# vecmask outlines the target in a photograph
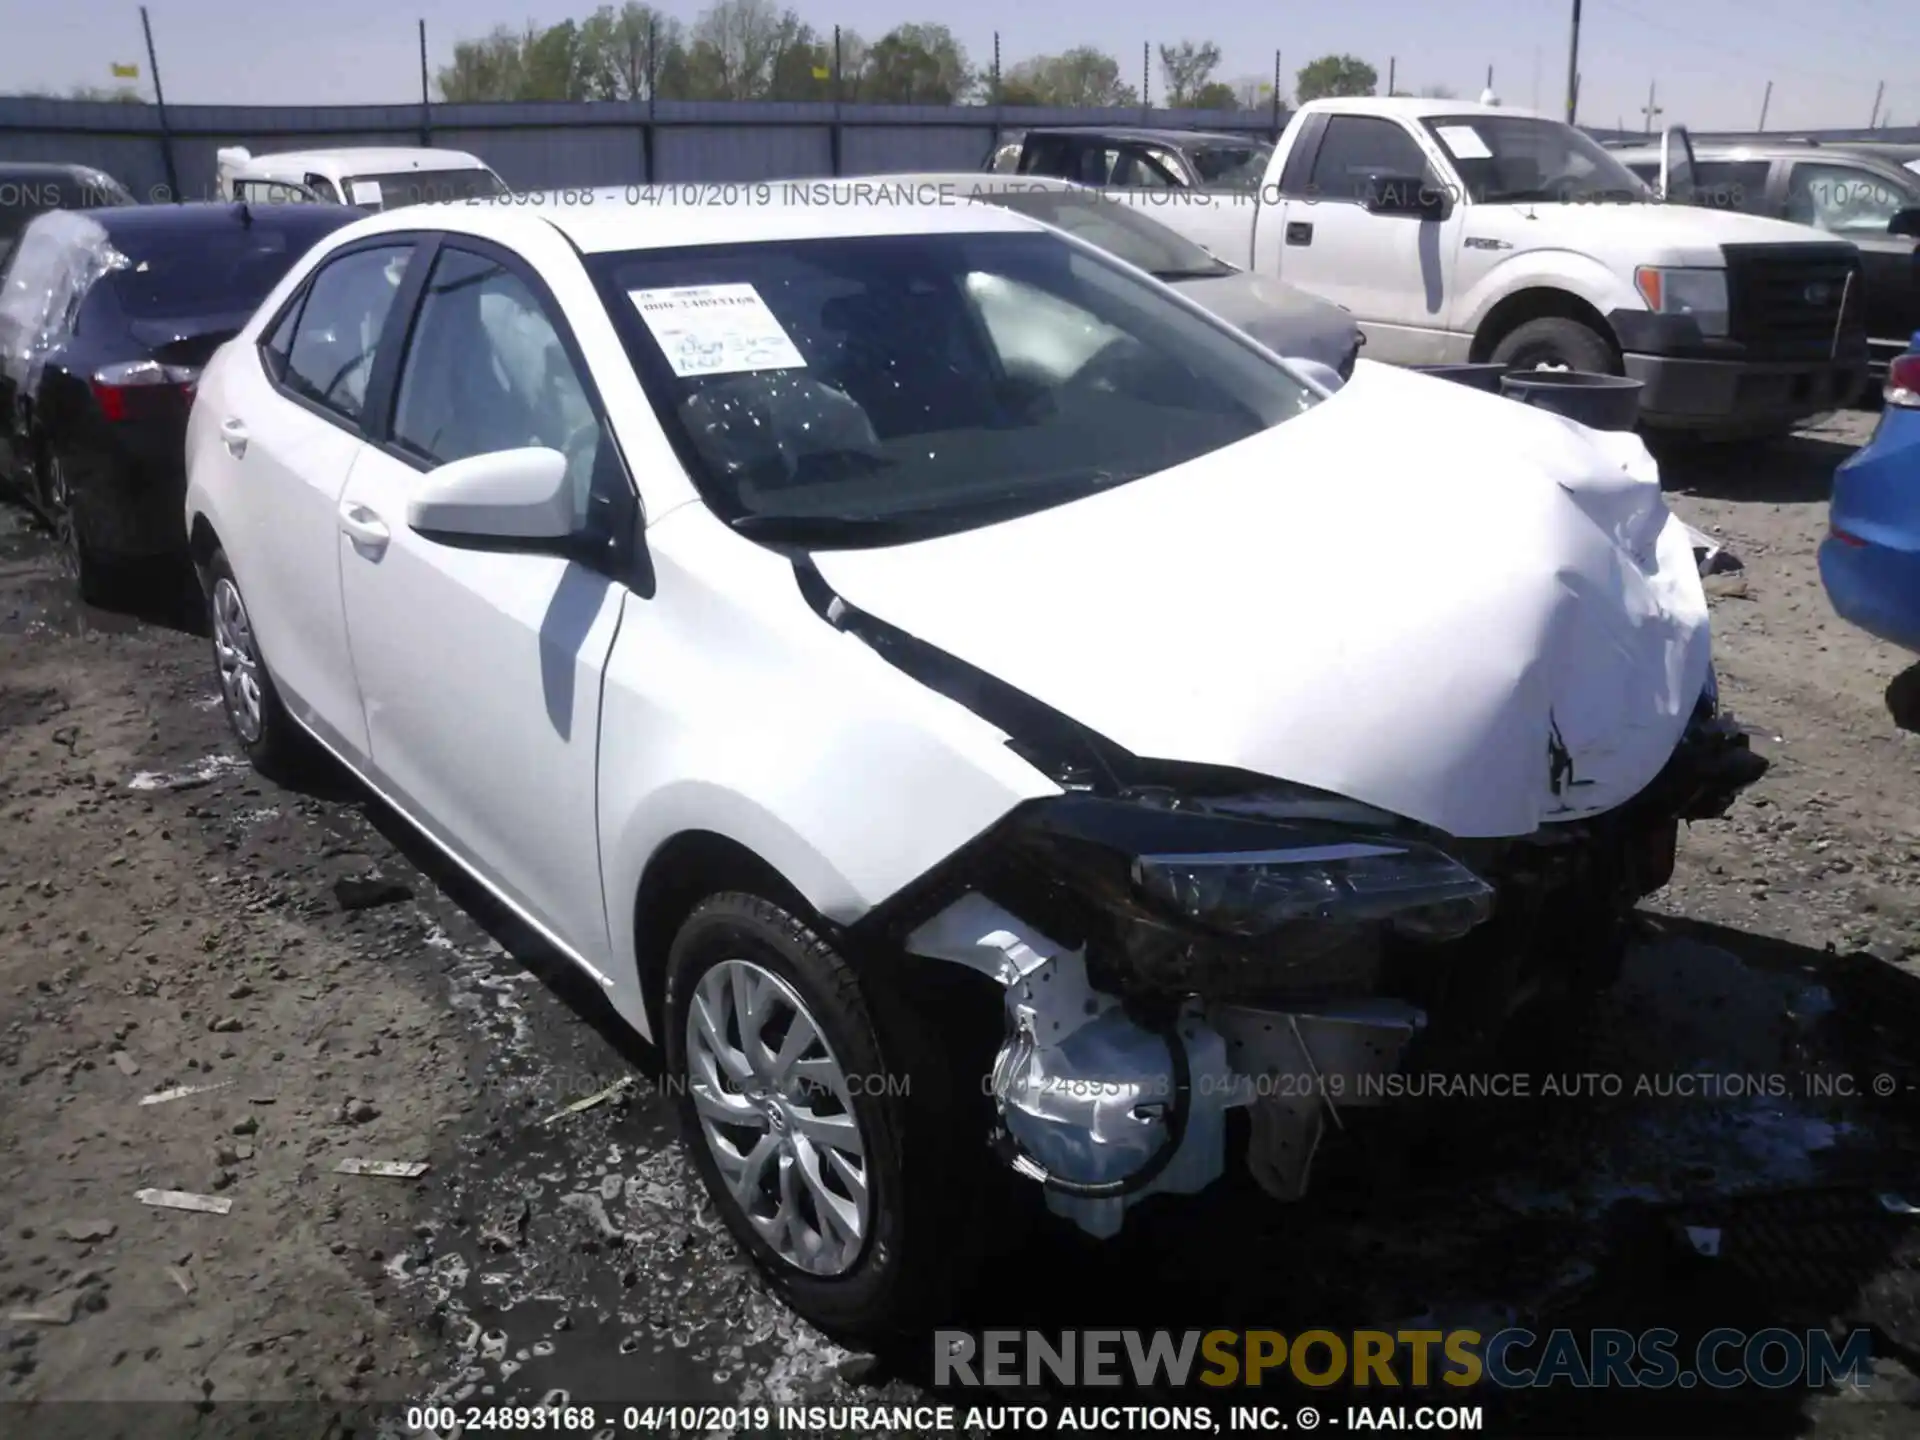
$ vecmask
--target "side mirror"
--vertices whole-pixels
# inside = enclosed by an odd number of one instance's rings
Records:
[[[543,551],[570,539],[575,531],[573,498],[567,476],[567,457],[547,447],[529,447],[484,454],[449,463],[426,474],[407,508],[408,526],[425,537],[455,543],[474,541],[488,543],[496,548],[515,548],[515,541]]]
[[[1888,222],[1887,233],[1891,236],[1920,237],[1920,207],[1907,207],[1896,212]]]
[[[1364,207],[1372,214],[1409,217],[1423,220],[1444,220],[1451,212],[1451,199],[1444,189],[1431,184],[1421,176],[1369,176]]]

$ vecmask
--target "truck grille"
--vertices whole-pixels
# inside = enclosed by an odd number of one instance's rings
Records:
[[[1756,355],[1776,355],[1787,358],[1827,354],[1838,332],[1842,350],[1864,343],[1859,253],[1850,244],[1725,245],[1729,293],[1731,338],[1748,346]]]

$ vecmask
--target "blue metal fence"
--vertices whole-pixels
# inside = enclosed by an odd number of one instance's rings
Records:
[[[217,149],[238,144],[255,151],[426,143],[476,153],[517,190],[654,182],[737,181],[979,167],[1001,137],[1038,124],[1147,124],[1271,136],[1286,112],[1197,112],[1133,108],[1080,110],[1027,107],[862,105],[821,102],[537,102],[335,107],[167,106],[164,123],[156,106],[0,96],[0,159],[81,162],[111,173],[144,199],[164,191],[167,181],[166,149],[170,144],[183,199],[211,196]]]
[[[217,148],[242,144],[257,152],[359,145],[434,145],[474,152],[519,190],[657,182],[728,181],[978,168],[1001,137],[1041,124],[1145,124],[1273,136],[1286,111],[1184,111],[1140,108],[1073,110],[1029,107],[872,105],[807,102],[616,101],[302,107],[170,105],[163,114],[153,105],[0,96],[0,158],[85,163],[114,175],[142,198],[166,195],[169,145],[182,198],[211,197]],[[1920,140],[1920,127],[1896,130],[1793,132],[1828,139]]]

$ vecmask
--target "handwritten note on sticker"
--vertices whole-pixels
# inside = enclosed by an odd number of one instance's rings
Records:
[[[350,185],[351,203],[357,206],[378,206],[382,204],[383,195],[380,182],[371,180],[354,180]]]
[[[736,283],[632,291],[628,294],[677,376],[686,377],[776,369],[805,368],[805,360],[752,284]]]
[[[1464,160],[1490,158],[1492,153],[1476,129],[1468,125],[1443,125],[1435,127],[1435,131],[1455,158]]]

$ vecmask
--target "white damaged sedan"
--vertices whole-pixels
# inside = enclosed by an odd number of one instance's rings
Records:
[[[1331,395],[1183,297],[1072,238],[987,206],[720,209],[606,195],[587,205],[418,206],[362,220],[321,242],[204,372],[190,421],[186,523],[207,595],[223,704],[240,743],[268,769],[326,750],[603,987],[616,1011],[659,1046],[692,1157],[730,1229],[803,1314],[841,1335],[873,1334],[929,1317],[997,1236],[984,1201],[1033,1196],[1098,1236],[1153,1192],[1193,1193],[1243,1166],[1281,1202],[1302,1194],[1328,1117],[1379,1101],[1396,1069],[1472,1063],[1531,998],[1589,995],[1612,978],[1634,904],[1670,878],[1679,820],[1718,816],[1765,767],[1716,704],[1702,582],[1643,445],[1438,380],[1367,364]]]

